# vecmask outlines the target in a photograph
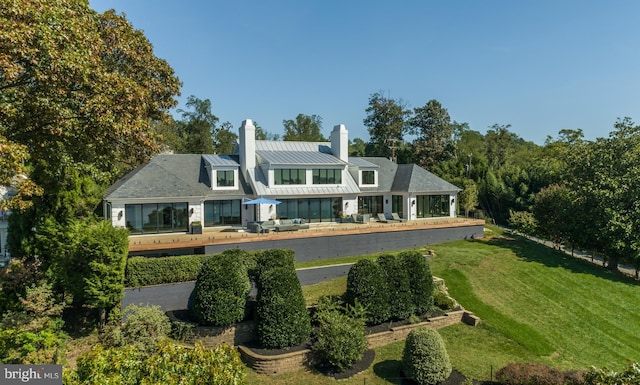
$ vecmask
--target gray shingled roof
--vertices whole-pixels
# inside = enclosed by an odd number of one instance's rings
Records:
[[[398,166],[397,172],[392,187],[392,191],[405,191],[413,193],[450,193],[462,191],[461,189],[424,169],[414,164],[404,164]]]
[[[198,197],[225,195],[244,195],[251,194],[251,189],[241,176],[240,181],[240,188],[236,190],[215,191],[210,188],[211,182],[204,166],[204,156],[197,154],[160,154],[155,157],[145,164],[132,171],[109,188],[105,193],[105,200],[122,199],[175,198]]]

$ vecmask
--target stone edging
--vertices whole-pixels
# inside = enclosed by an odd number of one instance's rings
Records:
[[[406,339],[410,331],[416,328],[425,326],[436,329],[462,322],[471,326],[476,326],[481,320],[472,313],[465,310],[459,310],[446,313],[445,315],[431,318],[424,322],[391,328],[391,330],[378,333],[371,334],[367,336],[368,346],[371,349],[386,345],[393,342]],[[307,349],[283,354],[279,355],[267,356],[256,353],[246,346],[238,345],[237,348],[243,361],[251,368],[259,374],[276,375],[296,370],[303,366],[308,360],[311,350]]]

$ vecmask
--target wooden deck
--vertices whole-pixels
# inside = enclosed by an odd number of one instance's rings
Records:
[[[205,228],[202,234],[187,234],[183,233],[136,235],[129,237],[129,252],[144,252],[160,250],[195,248],[211,245],[249,242],[279,239],[289,239],[365,233],[388,232],[422,229],[472,226],[483,225],[485,221],[466,218],[429,218],[404,222],[394,222],[384,223],[373,221],[367,224],[348,223],[344,224],[334,223],[311,223],[309,229],[283,232],[272,232],[264,234],[249,233],[240,228],[234,227],[225,227]]]

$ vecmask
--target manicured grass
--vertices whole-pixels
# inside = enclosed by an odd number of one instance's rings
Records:
[[[471,241],[460,241],[428,246],[437,253],[431,261],[432,274],[444,278],[450,293],[467,309],[472,311],[483,320],[476,328],[460,324],[438,330],[444,339],[454,368],[471,378],[485,380],[506,364],[516,361],[537,361],[561,368],[587,368],[593,366],[620,369],[632,361],[640,361],[640,285],[634,281],[524,239],[501,236],[499,231],[493,229],[493,238]],[[376,349],[376,358],[369,370],[339,383],[346,384],[401,384],[400,361],[404,340]],[[335,380],[304,370],[273,377],[257,375],[250,371],[247,383],[274,384],[334,384]],[[337,294],[345,287],[347,281],[343,278],[308,287],[304,293],[312,303],[322,294]],[[335,260],[314,261],[317,266],[333,264]],[[356,262],[361,256],[348,261]]]
[[[347,277],[345,276],[310,285],[302,286],[302,290],[307,304],[309,306],[317,303],[318,298],[325,295],[342,295],[346,291],[347,281]]]

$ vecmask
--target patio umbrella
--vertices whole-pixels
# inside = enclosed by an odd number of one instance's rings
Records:
[[[259,198],[251,200],[245,201],[244,204],[247,205],[259,205],[264,204],[277,205],[281,203],[281,202],[276,200],[262,197],[259,197]],[[258,217],[260,217],[260,206],[258,206]]]

